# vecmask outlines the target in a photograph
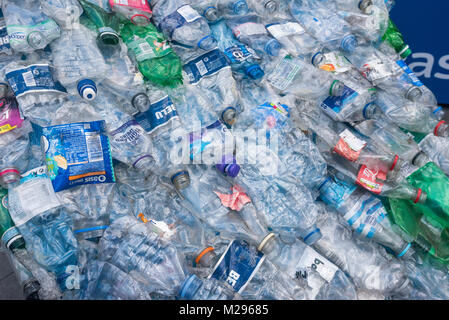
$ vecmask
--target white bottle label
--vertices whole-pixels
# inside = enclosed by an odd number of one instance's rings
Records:
[[[11,213],[11,217],[16,225],[17,226],[21,226],[34,217],[50,209],[60,206],[60,203],[55,193],[51,182],[46,173],[46,167],[43,166],[29,171],[22,175],[21,184],[15,188],[15,192],[17,192],[19,202],[23,212],[19,216],[15,213]]]
[[[347,143],[350,148],[356,152],[358,152],[364,148],[366,146],[367,142],[362,140],[358,138],[352,133],[347,129],[345,129],[341,134],[340,132],[340,137]]]
[[[322,278],[329,282],[332,280],[335,274],[338,270],[338,267],[315,251],[315,250],[308,246],[304,251],[303,255],[302,255],[297,267],[298,269],[305,268],[310,268],[314,270],[319,273]]]
[[[299,24],[295,22],[287,22],[289,23],[279,24],[275,24],[268,27],[267,28],[267,29],[271,35],[275,38],[280,38],[292,35],[299,35],[305,33],[305,31],[303,27]]]
[[[266,34],[268,33],[264,25],[260,24],[260,23],[259,23],[250,22],[239,25],[233,29],[234,35],[238,38],[242,35],[249,36],[261,34]]]
[[[192,22],[196,20],[201,17],[198,12],[188,5],[187,5],[180,7],[177,11],[186,21],[188,23]]]

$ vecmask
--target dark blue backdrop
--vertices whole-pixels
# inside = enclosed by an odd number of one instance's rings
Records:
[[[449,14],[449,0],[397,0],[396,5],[391,12],[391,18],[399,28],[413,51],[412,55],[408,57],[406,61],[412,69],[420,78],[434,93],[440,103],[449,104]]]

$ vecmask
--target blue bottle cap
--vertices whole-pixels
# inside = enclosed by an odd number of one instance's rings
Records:
[[[303,238],[303,240],[307,245],[311,245],[315,243],[317,241],[322,238],[322,235],[320,229],[317,228],[311,232]]]
[[[372,103],[369,103],[364,106],[362,114],[363,114],[364,119],[369,119],[371,118],[367,112],[369,107],[373,106],[374,104],[374,102],[370,102]]]
[[[233,5],[233,10],[236,15],[245,15],[249,10],[247,5],[246,0],[237,0]]]
[[[311,64],[315,66],[315,67],[318,66],[314,63],[316,63],[318,64],[323,58],[323,53],[320,51],[318,51],[318,52],[314,54],[311,60]],[[319,61],[318,62],[318,57],[321,57],[321,60]]]
[[[225,173],[229,176],[233,178],[234,178],[238,175],[240,170],[240,166],[237,164],[227,164],[225,168]]]
[[[442,110],[442,108],[443,107],[439,106],[433,111],[433,114],[437,114],[436,113]]]
[[[83,79],[78,82],[77,88],[78,92],[82,98],[90,101],[95,99],[97,92],[97,88],[95,82],[89,79]]]
[[[252,79],[258,79],[263,77],[264,76],[264,72],[260,66],[261,65],[256,64],[252,64],[245,69],[245,74],[249,76]]]
[[[180,293],[180,298],[183,299],[192,300],[195,294],[201,286],[202,284],[202,280],[197,277],[196,275],[192,274],[185,280],[182,286]]]
[[[343,50],[349,52],[353,52],[358,45],[358,42],[355,36],[353,35],[346,35],[342,40],[340,45]]]
[[[215,38],[211,35],[207,35],[198,41],[198,47],[204,50],[210,50],[216,47],[217,46],[217,42]]]
[[[274,56],[278,56],[281,47],[279,42],[275,39],[271,39],[266,43],[265,50],[269,55]]]

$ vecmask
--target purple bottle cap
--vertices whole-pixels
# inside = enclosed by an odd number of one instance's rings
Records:
[[[240,166],[236,163],[236,161],[234,157],[229,155],[228,156],[224,155],[222,159],[222,163],[221,164],[217,164],[216,167],[219,171],[233,178],[237,176],[240,170]]]

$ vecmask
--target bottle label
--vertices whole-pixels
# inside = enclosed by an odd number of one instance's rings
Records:
[[[32,49],[28,43],[28,39],[29,35],[35,32],[40,32],[45,38],[46,43],[49,43],[59,37],[61,31],[55,20],[49,19],[34,25],[7,25],[7,31],[9,35],[9,39],[10,45],[13,49],[19,52],[22,51],[27,51]]]
[[[380,79],[386,78],[391,76],[394,74],[396,70],[392,70],[391,65],[391,64],[384,63],[382,60],[378,59],[369,62],[364,65],[360,71],[365,78],[371,82],[374,82]]]
[[[303,253],[297,266],[298,272],[305,269],[311,269],[317,272],[324,279],[329,282],[332,280],[335,274],[338,270],[338,267],[328,260],[321,255],[313,249],[311,247],[307,246]]]
[[[237,26],[232,30],[234,34],[237,39],[243,35],[244,36],[250,36],[262,34],[268,34],[267,30],[263,24],[251,22],[248,22]]]
[[[211,51],[210,51],[199,57],[192,60],[184,65],[183,69],[187,74],[189,78],[190,84],[196,84],[204,77],[210,76],[218,72],[222,69],[227,68],[231,68],[225,56],[220,50],[216,49]]]
[[[149,2],[146,0],[109,0],[109,3],[112,9],[116,6],[122,6],[127,7],[141,11],[146,12],[151,14],[152,12],[150,8]]]
[[[319,68],[326,71],[335,73],[340,74],[338,73],[343,73],[349,71],[352,67],[351,63],[349,61],[342,53],[330,52],[324,54],[324,64],[321,64]]]
[[[49,176],[56,192],[79,185],[85,184],[108,183],[115,182],[111,154],[108,137],[104,133],[104,121],[94,121],[46,127],[42,129],[41,143],[46,157],[46,162]]]
[[[338,210],[344,203],[349,196],[357,189],[357,185],[347,183],[341,180],[336,177],[332,177],[332,179],[324,184],[319,191],[320,191],[320,199],[325,203],[333,207]]]
[[[293,35],[300,35],[305,33],[305,31],[303,27],[298,23],[294,22],[289,22],[285,23],[278,23],[267,26],[266,28],[271,35],[275,38],[278,39],[283,37],[287,37]]]
[[[381,171],[368,168],[366,165],[362,165],[359,171],[357,178],[356,183],[366,189],[376,194],[380,194],[382,190],[384,184],[378,181],[377,182],[377,178],[384,180],[383,177],[385,177],[386,173]]]
[[[51,182],[46,172],[46,167],[42,166],[29,171],[23,174],[19,185],[14,190],[16,193],[21,209],[18,213],[15,209],[10,211],[11,217],[17,227],[19,227],[34,217],[46,211],[57,207],[61,205],[56,195]]]
[[[9,55],[12,53],[10,44],[9,35],[8,35],[4,17],[3,12],[0,8],[0,53],[8,54]]]
[[[179,117],[176,109],[170,98],[167,96],[160,100],[150,105],[149,109],[146,111],[137,113],[134,117],[140,125],[146,132],[151,133],[157,129],[166,125],[171,122],[175,119],[179,119]]]
[[[276,67],[274,71],[270,74],[267,80],[270,82],[272,86],[280,90],[285,90],[290,84],[300,69],[300,66],[296,64],[290,59],[284,58]]]
[[[235,45],[224,50],[224,54],[228,57],[231,63],[237,63],[242,62],[253,56],[253,55],[244,44],[240,45]]]
[[[359,199],[357,203],[344,215],[344,218],[353,229],[357,232],[368,238],[372,238],[374,236],[375,232],[381,229],[380,223],[384,220],[387,214],[380,200],[374,196],[370,194],[365,192]]]
[[[141,140],[145,133],[143,128],[134,120],[132,120],[127,122],[114,131],[110,132],[110,136],[112,137],[112,142],[115,144],[136,144],[137,141]]]
[[[137,36],[134,36],[134,40],[127,43],[128,47],[134,54],[138,63],[149,59],[158,58],[162,57],[172,52],[172,49],[166,40],[160,34],[156,33],[146,33],[145,38],[141,38]]]
[[[224,253],[219,260],[212,273],[208,278],[209,279],[213,277],[218,280],[225,281],[234,288],[236,292],[241,293],[245,288],[264,261],[265,257],[262,253],[256,250],[256,248],[249,246],[246,242],[234,240],[229,245]]]
[[[189,5],[184,5],[179,8],[174,12],[167,16],[161,21],[159,25],[159,29],[165,31],[163,32],[171,38],[174,30],[188,23],[190,23],[199,19],[202,18],[200,14]]]
[[[337,116],[346,105],[356,98],[359,94],[355,91],[345,85],[343,91],[342,95],[337,97],[335,96],[330,96],[323,101],[320,105],[323,110],[328,115],[333,119],[336,120]]]
[[[8,132],[16,128],[21,126],[24,120],[19,110],[17,102],[15,99],[5,99],[0,101],[0,134]]]
[[[352,162],[354,162],[359,158],[361,150],[366,146],[367,142],[358,138],[351,132],[346,128],[340,135],[340,139],[335,147],[334,146],[334,151],[341,156]]]
[[[396,61],[396,62],[401,68],[405,73],[404,77],[400,77],[402,78],[408,82],[411,83],[416,86],[419,87],[423,86],[423,84],[415,74],[403,60],[398,60],[400,61]]]
[[[37,64],[7,72],[5,76],[16,97],[19,97],[27,93],[38,92],[67,92],[65,88],[57,81],[54,80],[51,68],[45,64]]]

